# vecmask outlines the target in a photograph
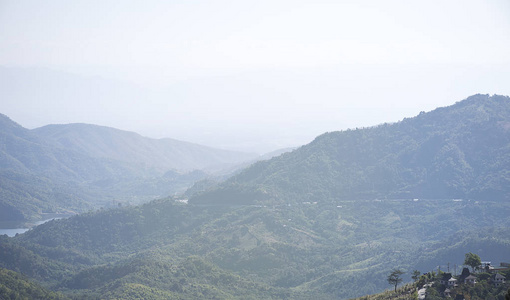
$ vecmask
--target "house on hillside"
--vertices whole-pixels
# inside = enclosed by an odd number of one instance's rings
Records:
[[[489,273],[495,273],[503,271],[507,271],[510,270],[510,264],[508,263],[501,262],[500,265],[501,266],[496,266],[490,265],[490,264],[485,267],[485,271]]]
[[[494,267],[492,268],[492,272],[496,273],[494,272],[509,271],[510,269],[510,264],[508,263],[501,262],[499,267]]]
[[[475,285],[476,283],[476,277],[474,275],[470,275],[464,279],[464,283],[466,284]]]
[[[458,286],[457,281],[457,279],[456,279],[452,277],[452,279],[451,277],[448,281],[448,287],[454,287]]]
[[[506,277],[498,273],[494,275],[493,275],[491,279],[491,280],[495,287],[497,287],[505,283]]]
[[[447,288],[447,289],[444,290],[443,295],[444,297],[449,298],[451,297],[451,290]]]

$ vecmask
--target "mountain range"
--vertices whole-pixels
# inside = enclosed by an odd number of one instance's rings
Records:
[[[95,158],[112,160],[137,165],[142,169],[153,170],[162,174],[170,170],[186,171],[199,170],[216,170],[232,166],[257,157],[258,155],[217,149],[167,138],[163,139],[154,139],[143,137],[135,133],[107,127],[85,124],[67,124],[65,125],[49,125],[33,130],[34,134],[46,140],[50,140],[58,147],[74,151]]]
[[[3,197],[0,205],[3,209],[0,220],[21,220],[31,218],[42,212],[54,212],[64,209],[81,210],[104,204],[113,199],[120,202],[127,198],[146,197],[153,198],[158,195],[170,195],[179,191],[183,191],[195,181],[225,169],[235,169],[236,165],[257,159],[258,155],[217,149],[171,139],[150,139],[134,133],[107,127],[85,124],[50,125],[31,130],[24,128],[4,115],[0,115],[0,180]]]
[[[449,107],[440,108],[396,123],[322,134],[309,144],[264,161],[256,162],[222,182],[201,181],[188,191],[189,201],[168,197],[135,206],[126,206],[99,210],[45,223],[15,237],[0,236],[0,267],[19,273],[47,289],[73,299],[345,299],[379,292],[389,287],[385,278],[396,268],[405,271],[404,280],[408,281],[414,269],[424,273],[449,265],[462,265],[463,253],[474,252],[487,261],[508,261],[510,251],[509,152],[510,98],[505,96],[474,95]],[[76,153],[83,154],[85,149],[75,148]],[[9,279],[18,276],[8,271]]]

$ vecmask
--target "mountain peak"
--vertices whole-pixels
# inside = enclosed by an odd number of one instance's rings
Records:
[[[14,133],[18,134],[24,132],[28,132],[28,130],[24,128],[20,125],[5,115],[0,113],[0,131],[5,133],[9,132],[10,133]]]

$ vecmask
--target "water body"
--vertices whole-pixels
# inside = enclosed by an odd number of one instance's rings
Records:
[[[43,220],[33,223],[31,227],[26,228],[19,225],[17,225],[21,227],[17,228],[11,228],[17,226],[10,226],[6,224],[0,224],[0,235],[6,235],[10,237],[14,237],[17,234],[21,234],[37,226],[45,223],[52,220],[67,218],[71,216],[70,214],[51,214],[51,216],[50,217]],[[5,228],[7,227],[12,227],[10,228]]]
[[[0,229],[0,235],[6,235],[10,237],[12,237],[16,235],[16,234],[20,234],[25,232],[29,230],[29,228],[18,228],[14,229]]]

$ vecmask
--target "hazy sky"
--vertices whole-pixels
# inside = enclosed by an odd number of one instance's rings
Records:
[[[86,122],[130,130],[152,137],[171,137],[218,147],[260,152],[306,143],[323,132],[397,121],[440,106],[450,105],[475,93],[510,94],[510,0],[409,1],[374,0],[338,1],[241,1],[139,1],[77,0],[13,1],[0,0],[0,65],[4,67],[0,84],[0,111],[26,127],[31,128],[51,123]]]

